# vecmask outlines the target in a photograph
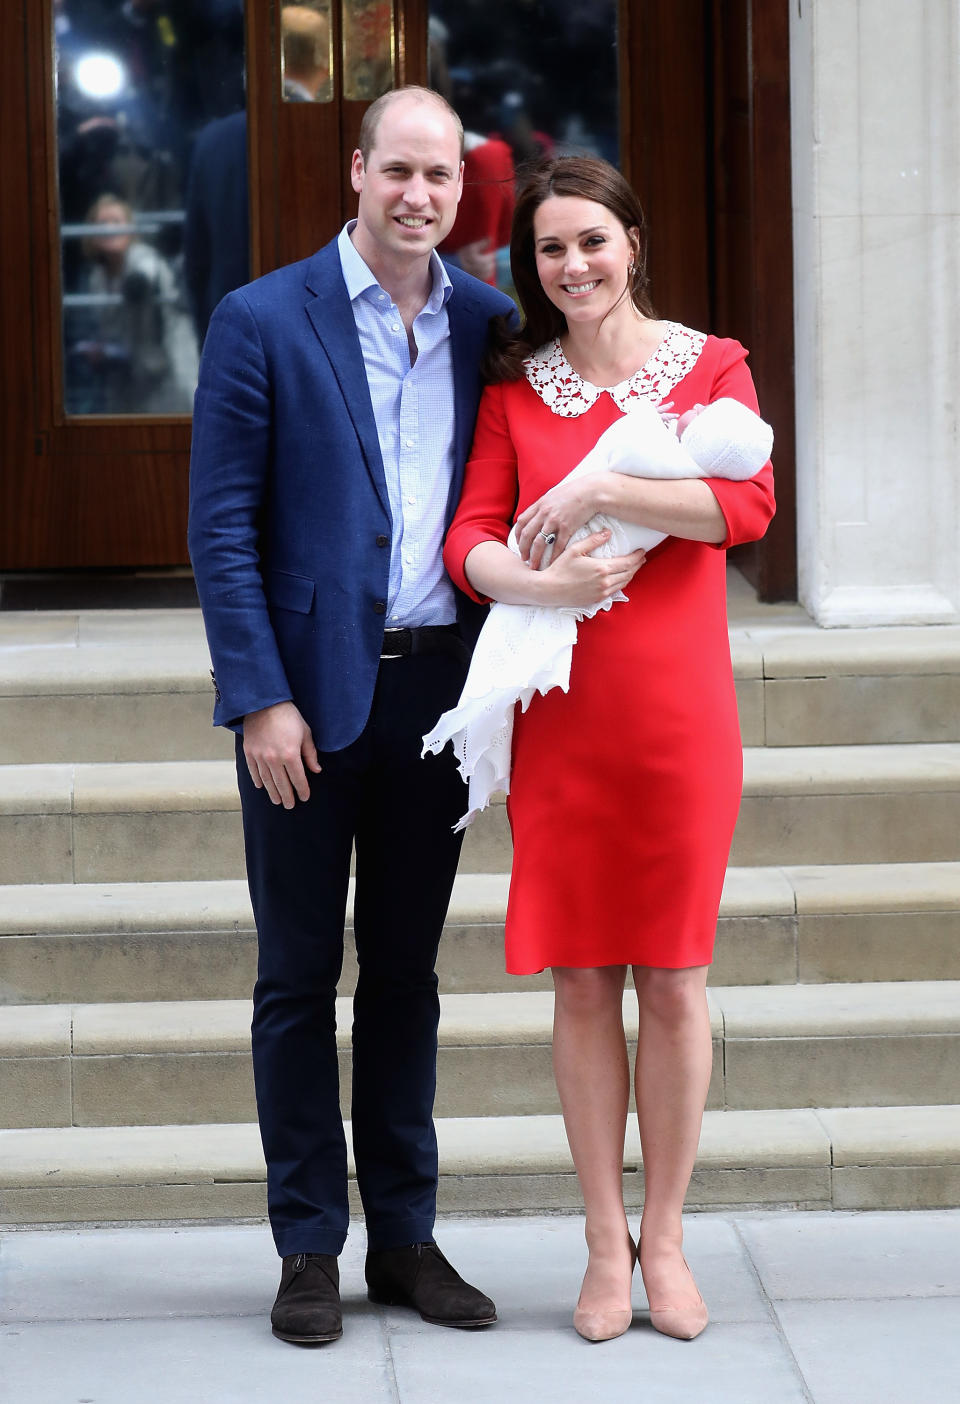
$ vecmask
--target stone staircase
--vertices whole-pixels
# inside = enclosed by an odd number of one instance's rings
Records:
[[[231,739],[209,727],[210,689],[200,620],[193,611],[0,616],[0,1223],[249,1217],[265,1213],[264,1171],[255,1123],[248,1034],[256,939],[245,886]],[[960,1203],[960,628],[818,632],[796,607],[758,607],[731,572],[731,636],[746,753],[744,802],[723,898],[710,988],[715,1070],[690,1206],[933,1207]],[[442,948],[438,1111],[442,1208],[471,1212],[575,1207],[579,1202],[550,1071],[550,976],[519,980],[503,975],[501,946],[510,848],[503,810],[497,805],[469,832]],[[631,1127],[625,1153],[625,1189],[632,1204],[643,1200],[639,1144]],[[349,1013],[345,999],[341,1059],[349,1062]],[[342,993],[349,995],[355,970],[348,957]]]

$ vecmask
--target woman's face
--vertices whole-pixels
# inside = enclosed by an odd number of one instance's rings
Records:
[[[639,232],[635,229],[628,231],[616,216],[602,204],[579,197],[553,196],[544,201],[535,212],[533,232],[537,272],[546,296],[563,314],[569,323],[599,321],[623,298],[624,306],[632,312],[633,306],[629,296],[624,297],[629,277],[628,268],[636,257],[639,246]]]

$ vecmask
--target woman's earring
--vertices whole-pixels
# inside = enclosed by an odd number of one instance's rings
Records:
[[[635,272],[636,266],[635,262],[632,260],[628,266],[628,277],[632,278]]]

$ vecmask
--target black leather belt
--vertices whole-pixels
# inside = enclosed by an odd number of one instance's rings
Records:
[[[385,630],[380,659],[389,659],[424,654],[447,653],[466,660],[468,653],[457,624],[440,626],[424,626],[409,628],[389,628]]]

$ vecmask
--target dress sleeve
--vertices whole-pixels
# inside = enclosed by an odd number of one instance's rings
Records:
[[[761,538],[775,512],[772,464],[768,461],[755,476],[745,481],[734,481],[722,478],[705,478],[717,500],[727,525],[726,537],[715,548],[721,550]],[[750,372],[746,364],[747,350],[735,340],[724,340],[710,394],[710,402],[725,397],[737,400],[755,412],[759,412],[756,393]]]
[[[518,488],[516,451],[510,429],[504,401],[504,385],[486,386],[481,398],[470,459],[466,465],[463,492],[445,541],[444,562],[453,582],[471,598],[486,603],[487,597],[476,594],[467,579],[463,568],[468,553],[481,541],[494,540],[505,544],[516,512]]]

